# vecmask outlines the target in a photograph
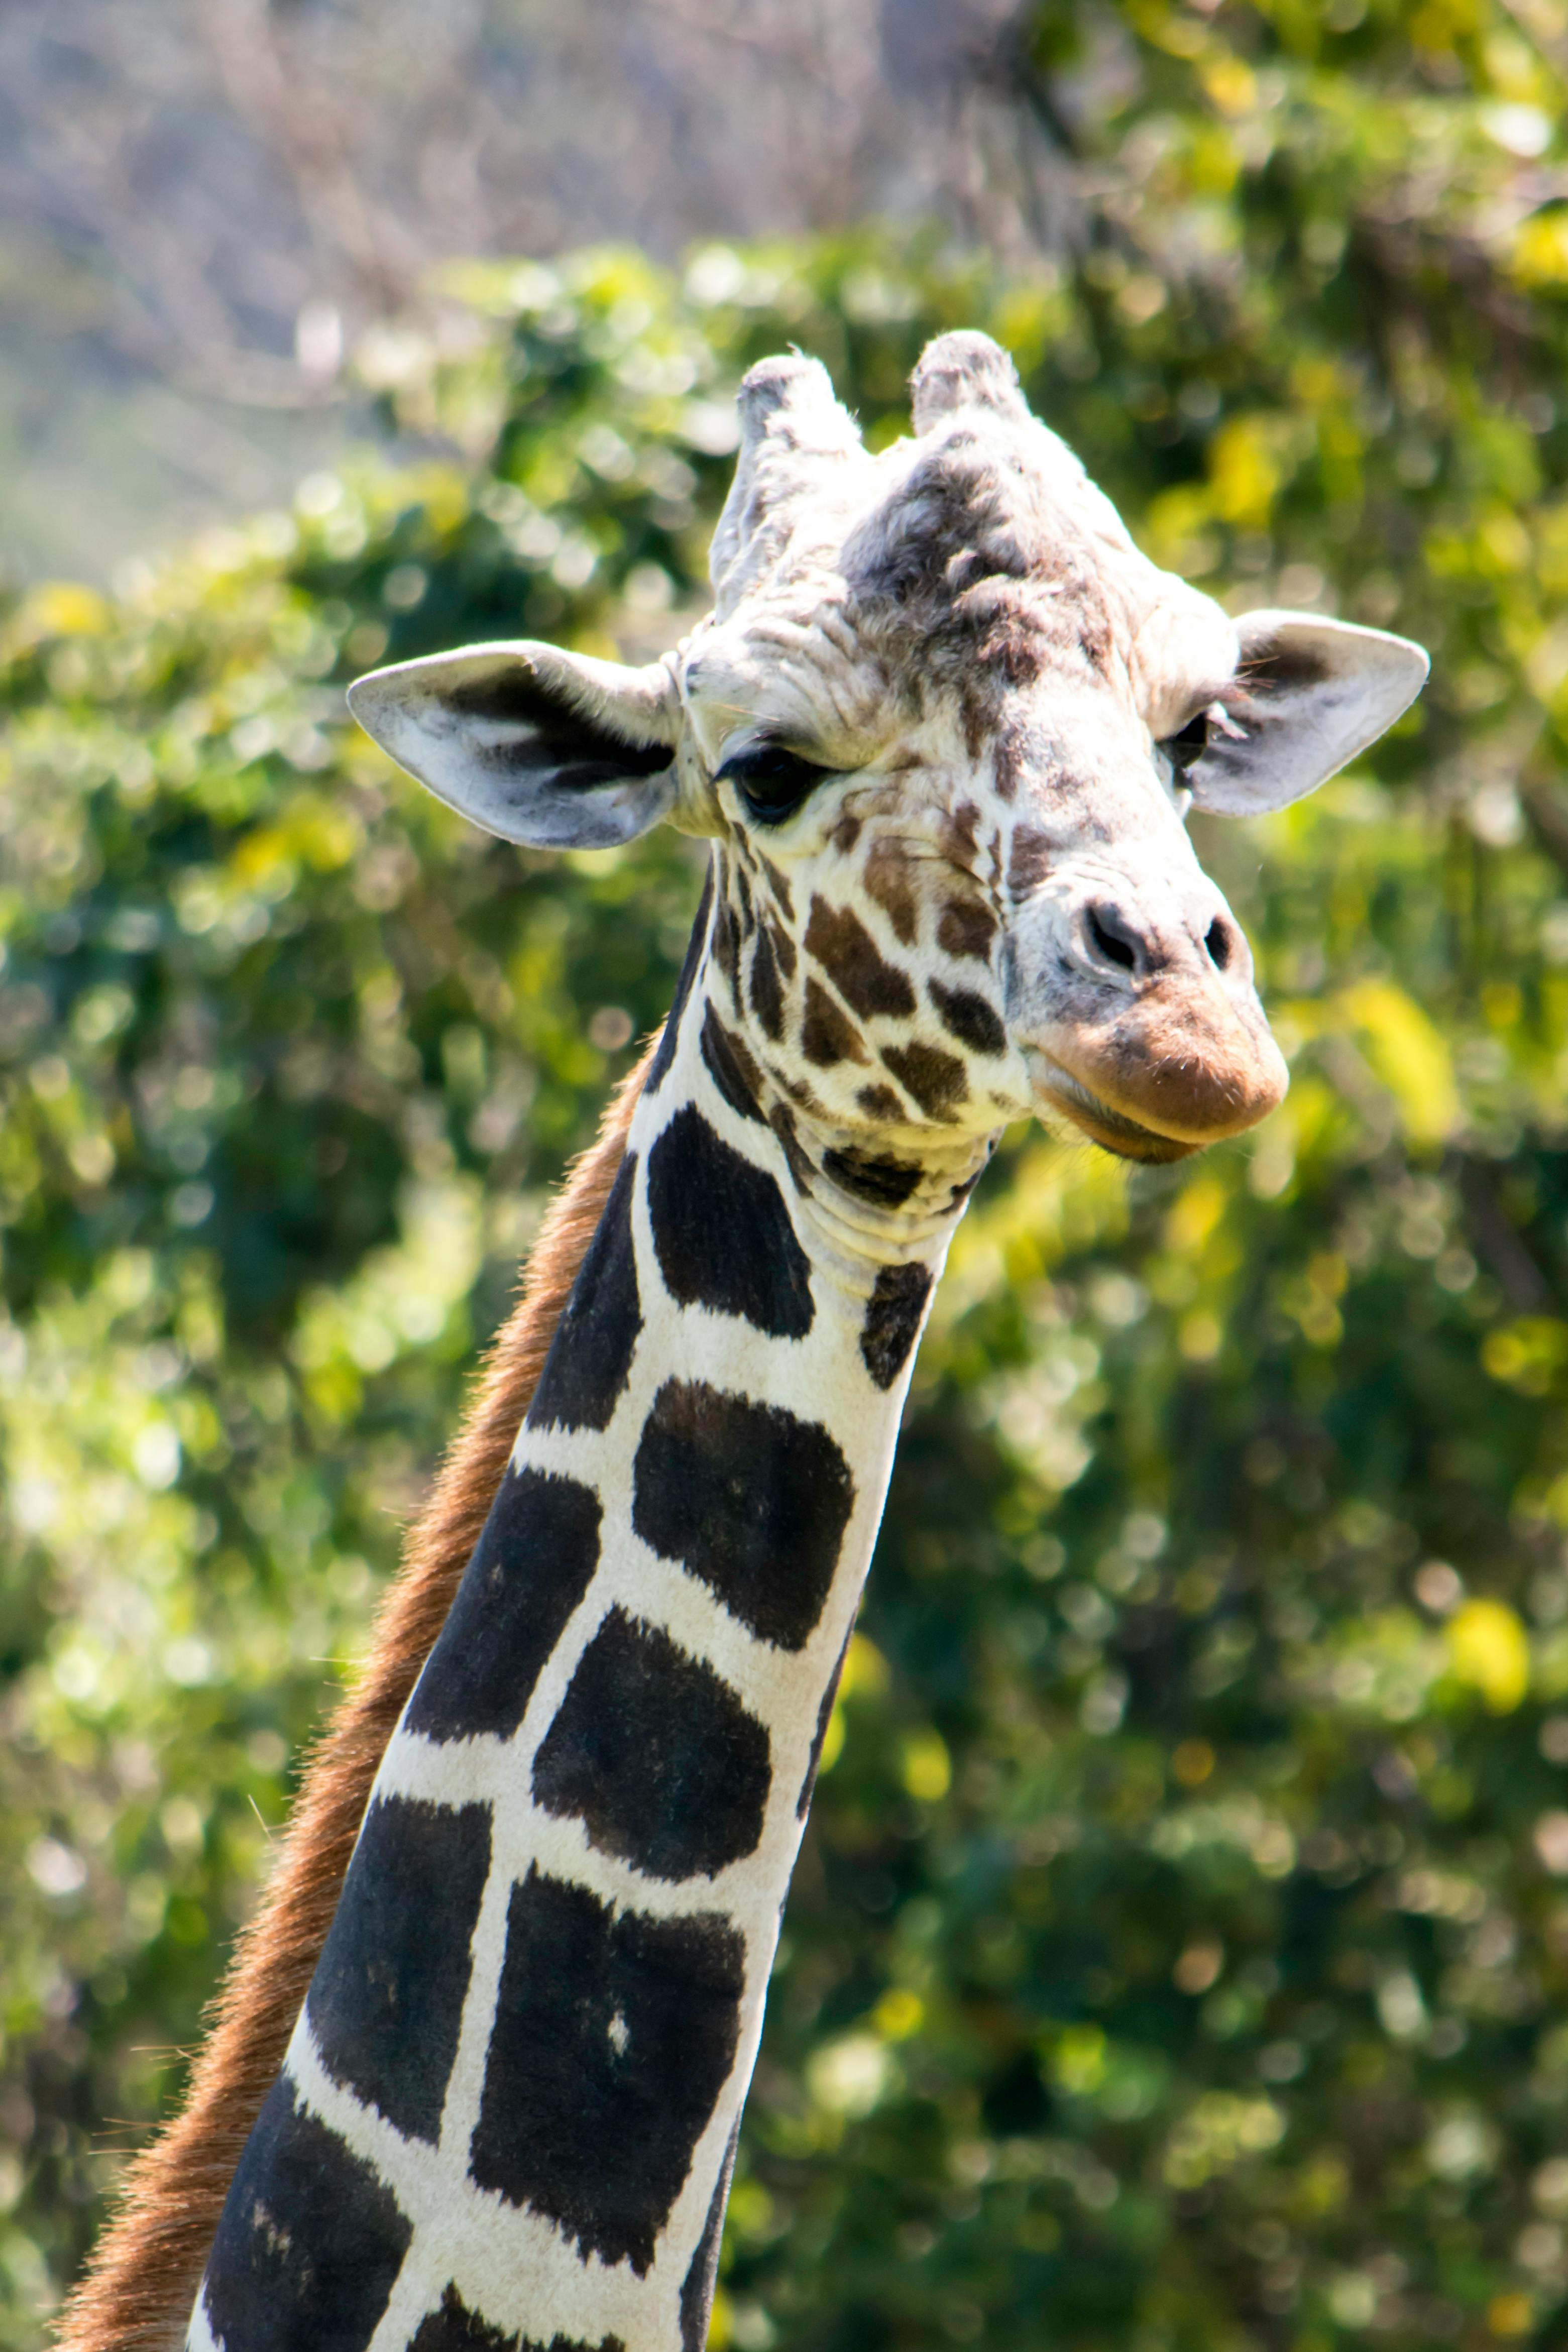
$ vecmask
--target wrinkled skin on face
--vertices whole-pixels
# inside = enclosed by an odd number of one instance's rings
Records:
[[[1306,614],[1253,614],[1241,621],[1147,561],[1064,445],[1028,415],[1007,357],[983,336],[947,335],[930,347],[914,377],[914,436],[873,458],[813,362],[764,362],[742,386],[743,447],[713,549],[715,611],[666,662],[637,673],[531,645],[484,647],[374,674],[353,691],[355,711],[403,764],[489,829],[544,846],[623,841],[661,816],[717,844],[708,1017],[733,1067],[814,1125],[867,1145],[984,1134],[1033,1111],[1132,1159],[1170,1160],[1252,1126],[1281,1099],[1287,1076],[1257,995],[1246,938],[1194,853],[1183,820],[1192,803],[1237,815],[1285,805],[1374,740],[1420,689],[1426,657],[1405,641]]]

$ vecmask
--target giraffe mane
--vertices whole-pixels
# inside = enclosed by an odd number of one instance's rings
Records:
[[[545,1361],[558,1320],[623,1159],[626,1130],[658,1043],[656,1037],[611,1101],[595,1142],[582,1155],[549,1209],[528,1264],[518,1305],[498,1335],[424,1510],[408,1533],[400,1572],[383,1601],[366,1664],[312,1749],[274,1870],[209,2010],[209,2026],[181,2109],[131,2166],[117,2213],[63,2313],[58,2352],[168,2352],[180,2342],[230,2183],[256,2117],[276,2075],[332,1919],[380,1759],[447,1614],[489,1510]]]

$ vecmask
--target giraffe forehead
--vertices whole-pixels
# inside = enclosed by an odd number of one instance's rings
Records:
[[[728,615],[694,643],[687,674],[698,733],[710,755],[752,725],[818,748],[834,761],[856,765],[922,721],[956,733],[971,763],[1035,688],[1055,696],[1086,688],[1100,704],[1158,736],[1182,724],[1230,677],[1237,653],[1233,625],[1219,605],[1142,555],[1109,503],[1044,427],[1009,434],[959,427],[933,447],[909,443],[878,496],[829,534],[817,528],[789,544]],[[1047,466],[1032,445],[1035,438],[1058,454]]]

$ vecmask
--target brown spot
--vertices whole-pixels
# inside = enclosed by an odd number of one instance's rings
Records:
[[[787,877],[765,856],[759,853],[762,868],[773,893],[786,919],[793,920],[794,911],[792,893]]]
[[[863,819],[847,809],[840,814],[828,836],[830,842],[837,850],[847,856],[854,850],[863,828]]]
[[[1024,764],[1016,734],[1009,732],[998,737],[994,747],[994,782],[998,795],[1005,803],[1011,803],[1016,796]]]
[[[883,1266],[878,1274],[867,1310],[860,1339],[861,1355],[871,1379],[880,1390],[889,1391],[906,1364],[916,1343],[932,1286],[932,1271],[926,1264],[913,1263]]]
[[[1008,887],[1014,895],[1024,896],[1037,887],[1050,870],[1052,860],[1050,837],[1029,826],[1020,826],[1013,837],[1008,871]]]
[[[980,809],[973,803],[965,801],[947,814],[942,828],[942,847],[945,855],[955,864],[964,867],[972,867],[977,856],[977,832],[981,816]]]
[[[796,968],[797,953],[795,940],[782,923],[770,919],[766,926],[779,966],[786,980],[793,978]]]
[[[883,908],[900,941],[906,946],[914,943],[917,932],[917,908],[909,877],[909,861],[894,843],[884,838],[875,843],[867,860],[863,879],[868,892]]]
[[[864,1087],[858,1091],[856,1098],[858,1105],[868,1117],[889,1121],[903,1121],[905,1115],[903,1102],[891,1087],[879,1084]]]
[[[982,1055],[999,1055],[1006,1050],[1005,1029],[993,1004],[978,992],[951,988],[934,978],[928,983],[929,992],[946,1029],[973,1051]]]
[[[828,1115],[825,1107],[809,1084],[803,1080],[784,1077],[782,1074],[774,1072],[774,1082],[783,1087],[792,1102],[809,1118],[825,1122]]]
[[[725,1027],[710,1002],[705,1013],[700,1043],[703,1059],[718,1090],[739,1117],[761,1122],[763,1117],[758,1099],[762,1090],[761,1072],[743,1040]]]
[[[920,1166],[889,1157],[866,1154],[849,1149],[826,1150],[823,1160],[823,1170],[847,1190],[879,1207],[893,1210],[901,1206],[919,1185],[922,1172]]]
[[[783,996],[777,968],[771,943],[765,931],[757,934],[751,970],[750,992],[752,1006],[767,1034],[776,1041],[782,1035],[784,1022]]]
[[[780,1103],[770,1112],[770,1122],[778,1139],[797,1192],[808,1197],[812,1191],[812,1172],[810,1161],[799,1145],[796,1136],[795,1118],[786,1104]]]
[[[863,1041],[847,1015],[814,979],[807,979],[805,990],[805,1009],[801,1036],[802,1047],[807,1060],[820,1066],[830,1066],[846,1059],[863,1064],[868,1057]]]
[[[992,941],[999,922],[992,909],[979,899],[952,899],[944,905],[938,923],[938,943],[954,958],[969,957],[989,962]]]
[[[974,664],[990,680],[1014,690],[1037,681],[1045,667],[1049,646],[1038,624],[1034,600],[1013,582],[989,577],[956,602],[955,614],[970,606],[977,640],[974,648]]]
[[[726,898],[721,901],[715,915],[713,934],[714,952],[721,969],[728,980],[735,1010],[740,1011],[739,963],[740,952],[740,934],[731,908]]]
[[[967,1074],[962,1060],[941,1050],[918,1042],[903,1048],[889,1047],[882,1052],[883,1062],[923,1111],[935,1120],[948,1118],[953,1106],[966,1099],[968,1093]]]
[[[846,1000],[864,1018],[879,1013],[907,1018],[915,1009],[916,997],[907,975],[884,959],[868,930],[850,908],[832,908],[822,898],[814,897],[805,942],[806,950],[833,979]]]

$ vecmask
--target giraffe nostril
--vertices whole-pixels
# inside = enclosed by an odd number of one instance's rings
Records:
[[[1094,947],[1106,961],[1126,971],[1135,970],[1139,961],[1139,944],[1114,908],[1104,906],[1087,909],[1087,926]]]
[[[1235,944],[1230,929],[1222,919],[1215,917],[1205,935],[1204,945],[1215,968],[1222,972],[1226,970],[1232,960]]]

